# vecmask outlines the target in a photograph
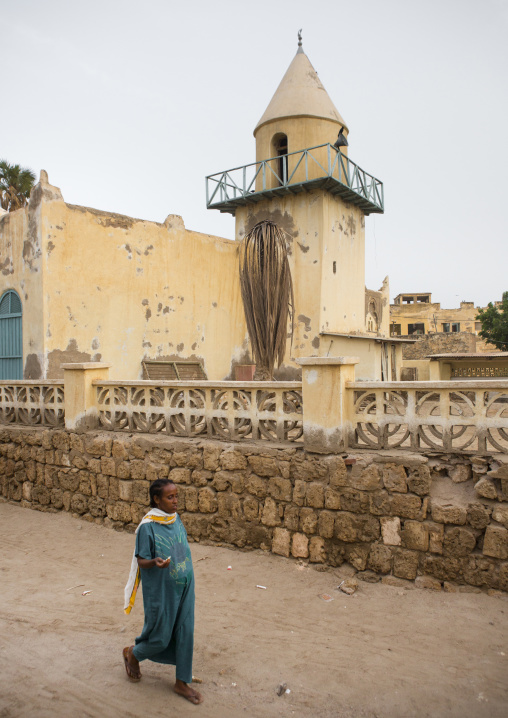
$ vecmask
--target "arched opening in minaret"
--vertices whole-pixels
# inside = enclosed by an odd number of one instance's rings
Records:
[[[277,175],[277,181],[279,185],[283,185],[287,183],[288,179],[288,159],[287,155],[288,151],[288,140],[286,135],[282,133],[277,133],[272,140],[272,156],[276,158],[276,164],[275,171]]]

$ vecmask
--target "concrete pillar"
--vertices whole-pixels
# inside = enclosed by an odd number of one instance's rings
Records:
[[[350,404],[346,391],[346,382],[355,380],[355,365],[360,361],[358,357],[302,357],[295,360],[302,368],[303,417],[304,429],[304,446],[307,451],[319,453],[336,453],[347,449],[349,433],[352,427],[349,414]]]
[[[88,363],[70,363],[61,365],[64,370],[65,422],[66,429],[74,431],[83,431],[98,427],[98,414],[95,396],[95,390],[91,383],[95,380],[108,380],[110,363],[86,362]]]

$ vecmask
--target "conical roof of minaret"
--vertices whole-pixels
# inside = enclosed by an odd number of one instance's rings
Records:
[[[297,52],[264,113],[255,128],[254,135],[261,126],[268,122],[278,119],[300,116],[323,118],[334,121],[344,126],[347,132],[347,125],[334,105],[302,47],[300,45]]]

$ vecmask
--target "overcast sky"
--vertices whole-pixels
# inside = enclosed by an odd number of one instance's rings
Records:
[[[376,290],[388,273],[392,300],[398,292],[430,291],[443,307],[455,307],[462,299],[482,306],[508,290],[508,235],[506,213],[508,198],[508,0],[364,0],[348,3],[337,0],[258,0],[254,2],[210,0],[79,0],[0,0],[0,32],[3,70],[0,85],[0,158],[39,170],[47,169],[51,183],[61,188],[65,201],[160,222],[169,214],[181,214],[188,229],[234,238],[234,218],[206,208],[205,175],[255,161],[255,147],[252,133],[297,50],[297,30],[303,27],[303,48],[349,128],[349,157],[385,183],[385,215],[371,215],[366,221],[367,286]]]

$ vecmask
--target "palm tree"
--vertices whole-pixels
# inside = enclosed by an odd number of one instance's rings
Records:
[[[248,331],[252,346],[253,358],[257,365],[254,380],[272,381],[275,361],[280,365],[284,359],[288,332],[288,319],[291,318],[291,339],[293,334],[293,321],[292,312],[294,304],[292,283],[285,238],[282,230],[273,222],[264,220],[258,223],[246,234],[240,245],[239,258],[241,292]]]
[[[29,196],[36,179],[35,174],[29,169],[23,168],[19,165],[10,165],[6,160],[0,160],[0,206],[7,211],[13,211],[25,206],[28,202]]]

